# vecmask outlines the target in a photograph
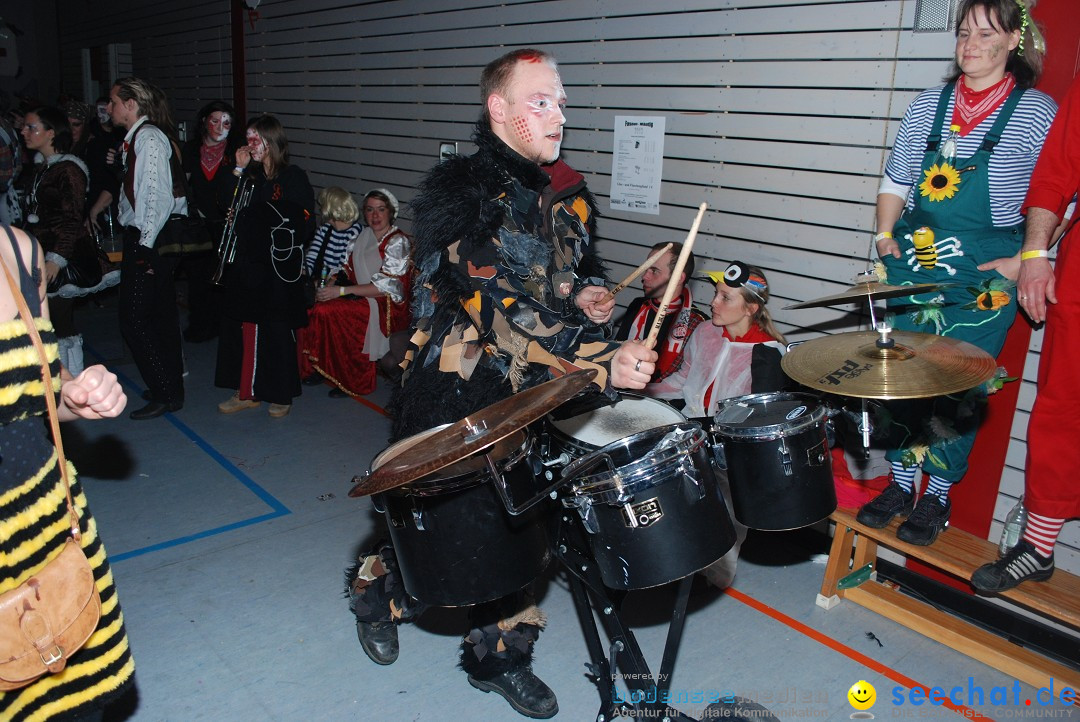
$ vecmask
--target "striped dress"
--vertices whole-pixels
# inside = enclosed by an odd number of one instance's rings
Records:
[[[56,453],[47,432],[47,413],[38,357],[21,319],[0,322],[0,593],[10,590],[39,571],[62,550],[70,533],[64,486],[58,468]],[[93,568],[102,605],[101,619],[97,631],[59,674],[46,676],[19,690],[0,692],[0,721],[71,719],[85,716],[125,690],[132,682],[134,668],[113,577],[83,490],[69,465],[73,497],[81,522],[83,548]],[[36,319],[51,364],[54,392],[59,390],[59,365],[56,339],[49,321]],[[36,293],[25,295],[33,313],[38,303]],[[26,287],[27,272],[20,268]]]

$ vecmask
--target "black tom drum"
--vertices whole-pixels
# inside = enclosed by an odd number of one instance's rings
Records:
[[[385,514],[406,591],[423,603],[440,606],[465,606],[493,600],[524,588],[544,571],[551,558],[548,519],[551,503],[542,503],[517,516],[510,515],[492,480],[492,472],[484,453],[477,453],[420,479],[372,497],[377,509]],[[532,436],[524,428],[503,439],[487,450],[498,473],[519,498],[535,493],[538,485],[533,471]],[[372,463],[372,472],[421,443],[445,425],[399,441],[381,452]]]
[[[713,421],[713,429],[726,461],[735,518],[746,526],[761,530],[785,530],[807,526],[828,517],[835,509],[837,504],[826,431],[826,410],[814,396],[807,394],[778,392],[734,397],[721,403]]]
[[[605,585],[614,589],[627,590],[658,586],[695,573],[722,557],[734,544],[736,535],[710,463],[706,434],[697,423],[687,422],[646,430],[608,444],[566,466],[562,475],[569,483],[569,496],[563,498],[564,506],[576,508],[587,531],[591,550]]]

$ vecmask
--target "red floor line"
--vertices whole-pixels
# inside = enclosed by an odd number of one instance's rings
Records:
[[[729,586],[724,593],[729,596],[801,633],[810,638],[887,677],[892,680],[909,688],[920,688],[929,695],[930,688],[867,656],[831,638],[785,614]],[[945,698],[943,706],[969,719],[986,718],[976,711],[962,705],[958,705]]]
[[[376,404],[369,401],[361,397],[353,397],[354,400],[383,415],[389,417],[388,412],[384,409]]]

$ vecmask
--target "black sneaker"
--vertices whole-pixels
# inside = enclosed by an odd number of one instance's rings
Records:
[[[882,528],[888,525],[896,515],[908,516],[915,505],[914,492],[905,492],[895,481],[890,481],[887,487],[875,498],[861,507],[855,519],[860,523],[871,528]]]
[[[951,501],[947,498],[943,506],[939,497],[932,494],[923,494],[906,521],[897,528],[897,538],[902,541],[919,546],[927,546],[933,543],[941,531],[947,526],[951,511]]]
[[[1049,557],[1043,557],[1030,542],[1022,539],[1003,557],[994,562],[983,565],[974,572],[971,578],[971,584],[977,591],[992,593],[1008,590],[1026,581],[1045,581],[1051,578],[1054,570],[1053,552]]]

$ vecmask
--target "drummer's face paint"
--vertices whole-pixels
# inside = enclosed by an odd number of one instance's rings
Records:
[[[658,261],[647,269],[642,276],[642,283],[646,298],[653,299],[659,299],[663,296],[670,276],[673,257],[670,251],[662,256]]]
[[[497,133],[510,147],[524,157],[539,164],[551,163],[558,159],[561,150],[562,128],[566,121],[563,111],[566,104],[566,94],[557,70],[546,62],[521,60],[517,63],[505,103],[506,112],[504,127],[505,134]]]
[[[266,156],[267,152],[267,146],[263,138],[254,129],[248,129],[246,135],[247,145],[253,161],[261,163]]]
[[[749,328],[752,317],[756,309],[756,304],[748,304],[741,290],[721,283],[717,284],[716,293],[710,305],[712,313],[711,321],[714,326],[723,327],[729,331],[729,335],[733,338],[743,335]]]
[[[973,90],[982,90],[999,81],[1004,77],[1006,65],[1010,51],[1019,44],[1020,31],[1006,32],[1001,27],[1000,21],[995,14],[992,18],[985,7],[979,6],[972,9],[962,21],[957,31],[955,57],[957,65],[964,73],[967,86]]]
[[[232,121],[231,116],[227,113],[220,111],[215,111],[207,117],[206,122],[207,137],[215,145],[225,140],[228,136],[231,129]]]

